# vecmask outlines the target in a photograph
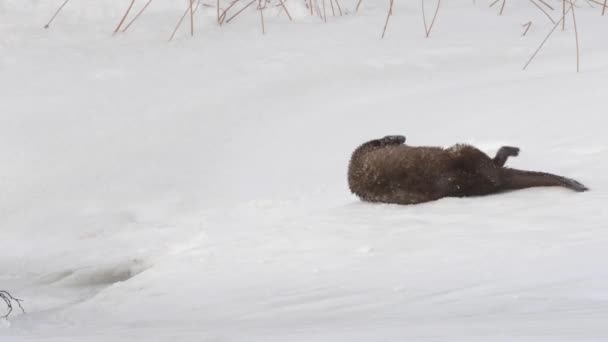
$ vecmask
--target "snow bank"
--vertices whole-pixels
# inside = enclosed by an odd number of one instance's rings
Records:
[[[0,21],[0,137],[0,230],[0,286],[25,300],[26,315],[15,315],[0,325],[0,340],[17,342],[44,339],[71,341],[198,341],[202,339],[232,341],[401,341],[405,340],[508,341],[604,340],[607,336],[606,212],[608,153],[604,99],[608,49],[605,45],[606,22],[594,8],[577,11],[583,52],[582,73],[574,73],[573,31],[557,32],[527,73],[520,69],[551,26],[537,8],[511,5],[501,18],[484,4],[461,3],[445,6],[429,40],[424,36],[419,13],[413,3],[396,8],[385,40],[379,41],[386,3],[364,2],[363,12],[322,23],[317,17],[290,23],[284,16],[267,18],[267,35],[260,34],[258,15],[248,15],[219,29],[211,22],[199,22],[195,38],[181,30],[171,44],[166,41],[176,21],[161,12],[151,13],[126,35],[110,36],[126,1],[89,2],[72,0],[67,11],[49,31],[41,28],[59,2],[0,1],[3,17]],[[510,166],[548,171],[575,177],[592,189],[580,195],[561,189],[534,189],[481,198],[448,199],[413,207],[362,204],[348,192],[345,177],[349,154],[361,141],[388,134],[405,134],[410,144],[448,146],[457,142],[472,142],[490,154],[504,144],[522,147],[521,156],[508,161]],[[157,2],[158,8],[176,6],[173,15],[181,13],[179,2]],[[528,35],[522,39],[522,22],[536,20]]]

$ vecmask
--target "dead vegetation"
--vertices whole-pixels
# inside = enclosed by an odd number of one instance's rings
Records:
[[[290,21],[294,21],[294,18],[288,9],[288,1],[294,3],[300,1],[299,5],[305,7],[310,16],[317,17],[323,22],[327,23],[329,14],[333,17],[341,16],[348,13],[340,3],[340,0],[185,0],[184,12],[178,20],[170,36],[169,41],[173,40],[186,18],[188,17],[190,37],[195,35],[195,15],[200,8],[211,8],[215,13],[215,19],[218,25],[222,26],[235,20],[249,9],[253,9],[259,14],[261,33],[266,34],[265,11],[272,8],[278,9],[277,16],[284,15]],[[529,66],[555,31],[561,24],[561,30],[565,32],[567,19],[571,16],[576,52],[576,63],[577,71],[580,71],[580,54],[578,30],[575,13],[578,0],[527,0],[531,6],[542,13],[545,18],[553,24],[552,28],[524,66],[524,70]],[[126,32],[144,13],[150,6],[153,0],[124,0],[127,6],[118,23],[113,31],[113,35]],[[425,38],[429,38],[436,23],[441,6],[441,0],[421,0],[421,12]],[[388,7],[382,31],[381,38],[386,36],[390,20],[394,13],[395,0],[388,0]],[[506,15],[508,0],[489,0],[489,8],[497,8],[497,15]],[[608,4],[608,0],[579,0],[585,2],[591,7],[600,6],[599,13],[604,17]],[[70,0],[63,0],[44,27],[47,30]],[[524,30],[521,37],[527,37],[532,26],[537,27],[531,19],[522,24]],[[426,12],[427,7],[435,5],[430,22]],[[358,13],[364,0],[357,0],[354,13]],[[140,6],[135,15],[130,15],[137,5]]]
[[[7,307],[7,311],[5,315],[1,316],[0,317],[1,318],[7,318],[9,317],[13,310],[13,304],[17,304],[23,314],[25,311],[21,304],[21,302],[24,300],[13,297],[8,291],[0,290],[0,299],[2,299],[6,305]]]

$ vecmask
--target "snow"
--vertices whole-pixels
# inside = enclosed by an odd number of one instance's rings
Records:
[[[351,13],[357,3],[341,3],[351,14],[323,23],[290,3],[297,20],[291,24],[285,16],[268,15],[263,36],[254,10],[219,29],[214,23],[212,7],[198,12],[196,37],[190,38],[185,26],[171,43],[166,41],[183,10],[184,1],[158,1],[125,35],[110,35],[128,2],[71,1],[48,31],[42,28],[60,2],[0,0],[0,165],[0,287],[23,299],[27,314],[17,312],[0,322],[1,341],[442,341],[595,341],[608,339],[607,211],[608,143],[604,105],[608,67],[605,18],[584,3],[577,10],[581,50],[581,72],[576,74],[573,31],[569,20],[566,32],[557,31],[526,72],[520,70],[553,25],[532,5],[509,2],[502,17],[484,3],[454,2],[443,6],[430,38],[425,39],[418,4],[397,3],[384,40],[379,39],[386,12],[386,3],[366,0],[357,15]],[[374,205],[359,202],[347,189],[346,168],[351,151],[365,140],[390,134],[404,134],[409,144],[449,146],[459,142],[471,143],[491,154],[504,144],[521,147],[521,155],[508,161],[508,166],[552,172],[575,178],[592,189],[585,194],[559,189],[531,189],[481,198],[447,199],[416,206]],[[534,20],[526,38],[520,24]]]

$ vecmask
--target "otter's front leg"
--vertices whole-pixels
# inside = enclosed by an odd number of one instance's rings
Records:
[[[380,139],[378,139],[379,143],[383,146],[392,145],[400,145],[405,143],[406,139],[406,137],[402,135],[388,135]]]
[[[394,145],[399,145],[404,144],[406,139],[405,136],[399,135],[389,135],[382,138],[372,140],[368,141],[357,148],[353,153],[353,157],[351,159],[360,154],[377,148],[381,148],[385,146]]]
[[[520,149],[516,147],[506,146],[502,146],[498,151],[493,159],[493,161],[495,165],[500,167],[504,166],[506,162],[509,157],[514,157],[518,156]]]

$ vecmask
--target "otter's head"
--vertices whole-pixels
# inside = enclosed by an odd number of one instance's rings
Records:
[[[405,136],[399,135],[390,135],[379,139],[375,139],[364,143],[355,149],[351,156],[348,169],[348,182],[350,191],[359,196],[363,196],[363,191],[368,185],[367,183],[371,181],[373,182],[375,178],[367,163],[367,154],[378,149],[380,149],[386,146],[404,144],[406,140]]]

